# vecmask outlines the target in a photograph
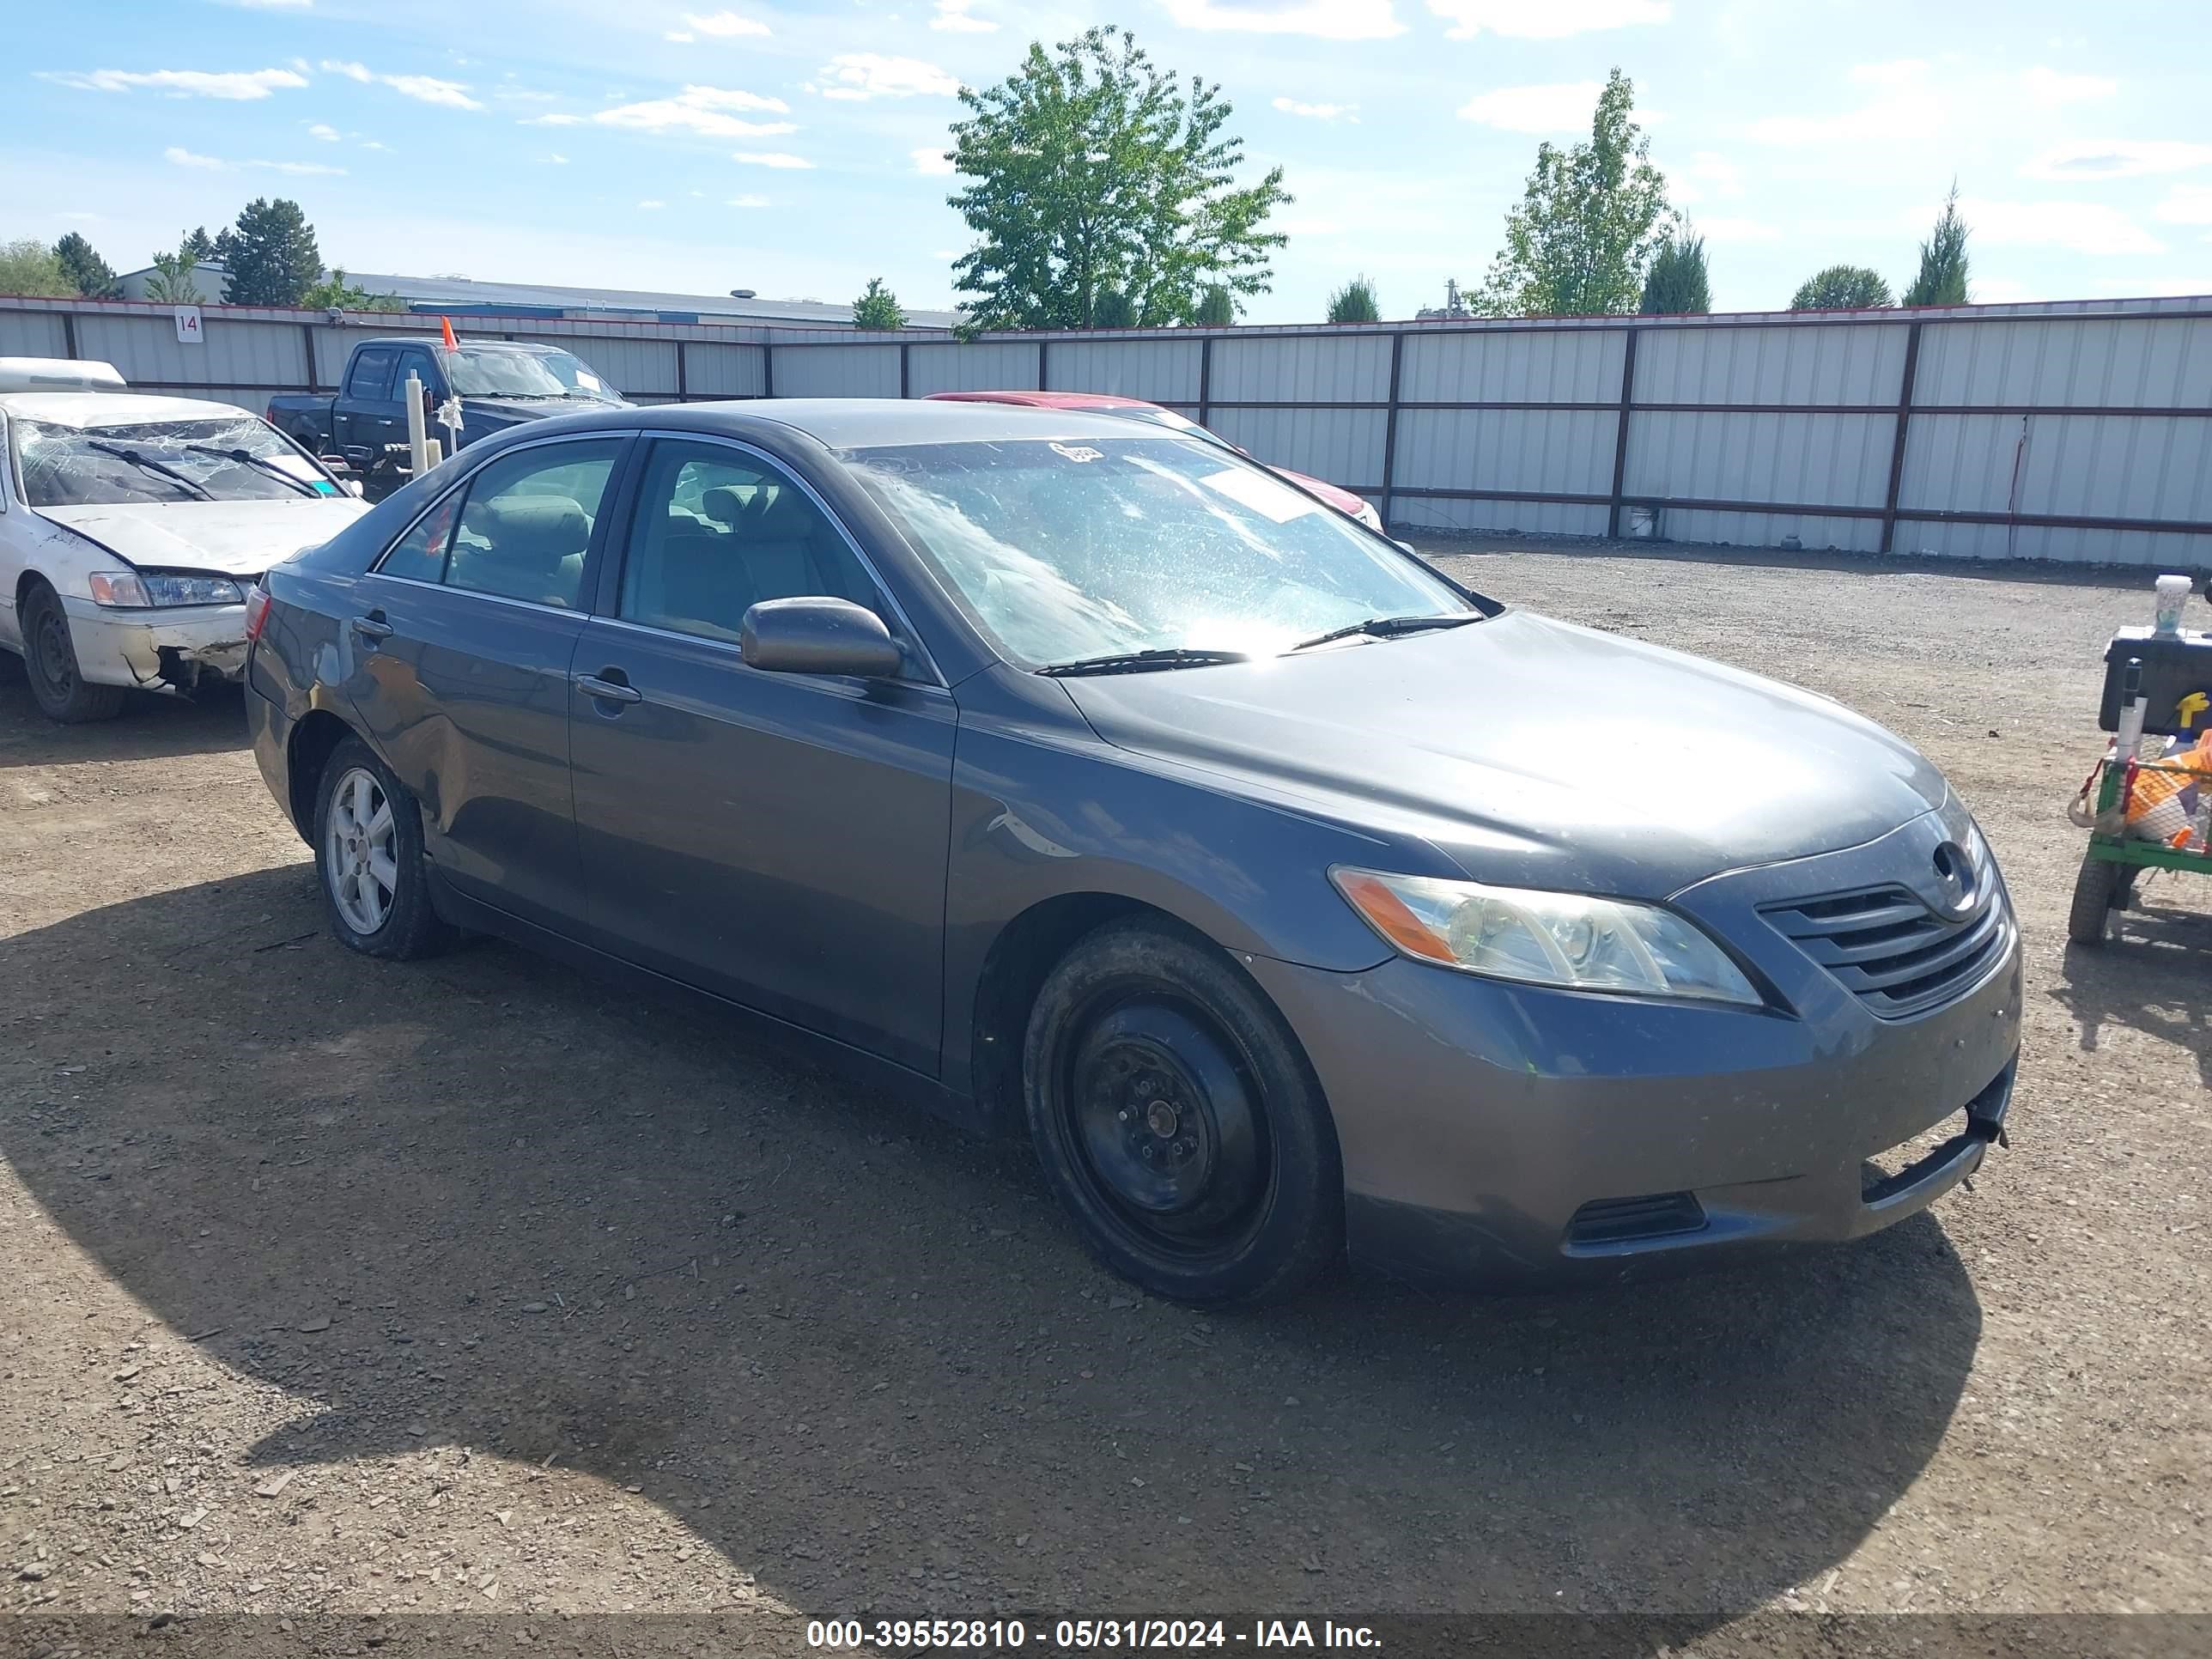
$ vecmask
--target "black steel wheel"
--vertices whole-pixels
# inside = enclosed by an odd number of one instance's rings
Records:
[[[20,613],[26,672],[34,701],[46,717],[60,723],[85,723],[112,719],[121,712],[126,696],[125,688],[87,683],[77,662],[65,611],[58,596],[41,580],[30,587]]]
[[[1114,922],[1081,940],[1048,978],[1031,1013],[1024,1076],[1031,1132],[1048,1177],[1094,1253],[1110,1267],[1158,1294],[1202,1305],[1254,1304],[1294,1294],[1341,1249],[1341,1172],[1333,1123],[1303,1053],[1273,1006],[1217,950],[1180,930],[1150,922]]]

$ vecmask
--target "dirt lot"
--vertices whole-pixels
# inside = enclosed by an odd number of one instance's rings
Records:
[[[976,1144],[756,1043],[710,1012],[611,989],[496,944],[413,967],[363,961],[324,937],[307,860],[241,748],[238,705],[138,702],[113,726],[63,731],[40,722],[11,663],[0,676],[0,1598],[63,1650],[90,1613],[719,1610],[738,1646],[794,1647],[800,1619],[827,1614],[1487,1609],[2144,1611],[2212,1608],[2206,1513],[2212,890],[2172,885],[2101,955],[2063,947],[2078,839],[2061,811],[2089,762],[2103,641],[2149,611],[2148,584],[1868,565],[1480,550],[1448,562],[1490,592],[1788,678],[1846,701],[1922,744],[1978,813],[2007,869],[2028,936],[2027,1036],[2011,1151],[1934,1211],[1856,1248],[1626,1292],[1490,1301],[1427,1296],[1345,1276],[1288,1311],[1211,1319],[1135,1297],[1091,1265],[1053,1211],[1023,1146]]]

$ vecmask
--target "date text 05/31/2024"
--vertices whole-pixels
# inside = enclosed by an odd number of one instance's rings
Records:
[[[1033,1645],[1042,1652],[1121,1650],[1185,1650],[1241,1647],[1255,1650],[1378,1649],[1382,1643],[1370,1626],[1325,1619],[1255,1619],[1240,1626],[1219,1619],[1059,1619],[1048,1625],[1007,1619],[969,1619],[811,1620],[805,1628],[808,1647],[824,1650],[904,1651],[929,1649],[1016,1650]]]

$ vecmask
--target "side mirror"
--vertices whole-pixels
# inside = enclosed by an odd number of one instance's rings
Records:
[[[743,660],[750,666],[770,672],[842,675],[873,679],[896,676],[904,665],[904,654],[876,613],[845,599],[828,597],[799,597],[762,601],[748,608],[742,620],[740,641]]]

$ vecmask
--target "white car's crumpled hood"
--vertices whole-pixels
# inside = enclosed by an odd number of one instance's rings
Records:
[[[213,571],[233,575],[258,575],[296,551],[326,541],[368,509],[354,496],[302,497],[294,500],[157,502],[44,507],[35,510],[46,519],[85,536],[136,567]]]

